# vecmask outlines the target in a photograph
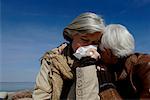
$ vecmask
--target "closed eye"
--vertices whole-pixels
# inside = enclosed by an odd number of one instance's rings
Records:
[[[90,40],[82,38],[80,39],[85,42],[89,42]]]

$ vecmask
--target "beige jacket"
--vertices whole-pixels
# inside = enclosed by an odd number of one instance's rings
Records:
[[[70,45],[66,44],[63,44],[57,48],[52,50],[52,51],[45,53],[45,54],[42,58],[41,62],[41,66],[40,71],[37,76],[36,81],[35,89],[34,90],[33,95],[32,95],[34,100],[58,100],[97,100],[99,99],[98,94],[98,81],[96,75],[96,70],[95,65],[82,68],[76,70],[76,66],[77,68],[79,63],[75,61],[72,53],[73,53]],[[85,83],[81,83],[81,78],[84,82]],[[90,74],[88,77],[84,74]],[[82,84],[82,87],[80,87],[80,84]],[[81,71],[83,75],[80,74]],[[84,93],[83,95],[81,92],[81,91]],[[76,75],[74,74],[77,73]],[[75,78],[76,76],[76,80]]]
[[[57,48],[53,49],[53,50],[46,53],[45,54],[42,58],[41,62],[41,66],[40,71],[37,76],[36,81],[35,89],[34,90],[33,95],[32,95],[34,100],[46,100],[44,99],[53,100],[60,100],[62,98],[64,99],[65,97],[63,96],[68,96],[68,94],[68,92],[73,82],[73,73],[71,68],[72,68],[73,61],[70,56],[70,46],[65,43],[66,44],[63,44]],[[65,86],[68,81],[68,89],[63,89]],[[66,91],[65,91],[67,94],[65,94],[63,90],[68,90]],[[63,95],[62,93],[63,91]],[[70,95],[72,95],[71,93]]]
[[[98,93],[99,95],[99,86],[98,82],[97,73],[96,65],[89,65],[91,66],[86,66],[81,68],[79,67],[76,68],[76,99],[79,100],[100,100]]]

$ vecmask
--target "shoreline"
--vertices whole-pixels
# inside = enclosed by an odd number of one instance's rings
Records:
[[[6,99],[10,100],[15,99],[20,99],[25,98],[32,99],[32,97],[33,89],[23,89],[25,90],[14,91],[8,92],[4,91],[0,91],[0,99],[8,100]]]

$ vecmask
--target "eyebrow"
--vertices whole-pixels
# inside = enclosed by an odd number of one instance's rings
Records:
[[[86,41],[91,41],[89,39],[85,38],[80,38],[81,40]]]
[[[88,40],[87,36],[81,36],[82,39]]]
[[[85,35],[80,36],[86,38],[88,36]]]

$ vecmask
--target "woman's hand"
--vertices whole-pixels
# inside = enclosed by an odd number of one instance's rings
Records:
[[[81,67],[84,67],[90,65],[96,65],[99,58],[100,58],[100,54],[98,53],[96,49],[92,48],[91,48],[87,50],[85,54],[85,56],[80,59]]]
[[[98,53],[96,49],[91,48],[86,51],[86,55],[92,58],[96,59],[96,61],[101,58],[100,54]]]

